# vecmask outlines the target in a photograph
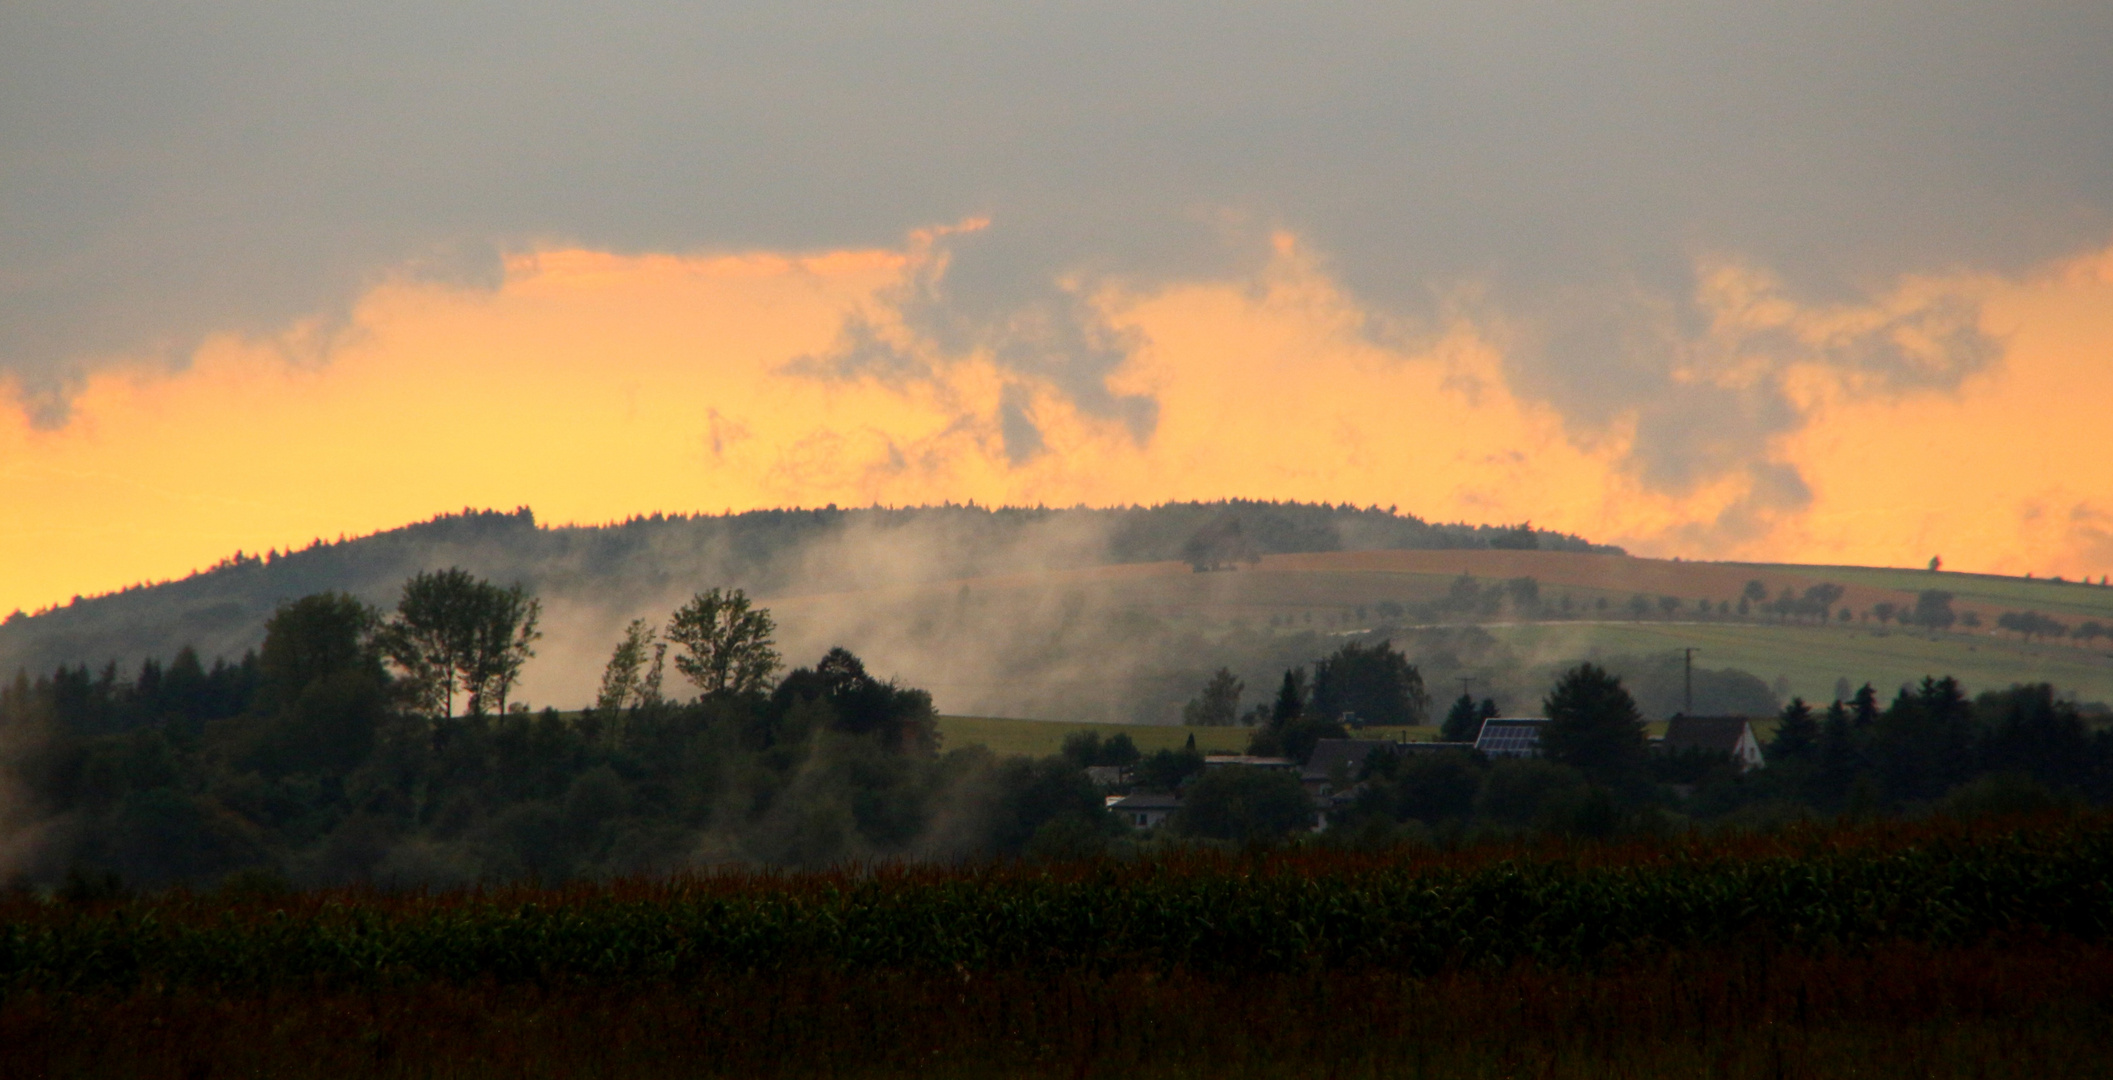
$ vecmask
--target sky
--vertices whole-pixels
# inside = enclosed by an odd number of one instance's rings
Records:
[[[1306,4],[926,3],[300,5],[19,1],[0,13],[0,612],[182,575],[226,556],[383,529],[460,508],[531,506],[546,523],[789,505],[955,502],[1073,505],[1248,497],[1395,506],[1428,519],[1536,523],[1661,556],[1909,565],[2075,577],[2113,574],[2113,168],[2113,8],[2102,4]]]

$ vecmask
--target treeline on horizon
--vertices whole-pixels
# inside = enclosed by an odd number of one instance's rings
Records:
[[[280,606],[257,653],[206,669],[189,650],[130,679],[77,667],[0,686],[0,740],[10,783],[27,813],[9,840],[27,881],[76,889],[209,881],[250,870],[305,884],[368,881],[439,885],[531,878],[548,882],[738,862],[813,868],[853,860],[928,860],[1150,853],[1197,844],[1459,845],[1533,834],[1597,837],[1663,833],[1707,826],[1768,827],[1813,816],[1998,812],[2113,800],[2113,737],[2044,685],[1968,696],[1953,679],[1932,677],[1883,704],[1870,686],[1818,714],[1794,700],[1778,724],[1767,769],[1742,773],[1727,756],[1653,754],[1635,700],[1620,676],[1592,663],[1562,671],[1540,706],[1552,723],[1544,759],[1489,761],[1469,751],[1372,757],[1361,774],[1335,777],[1326,833],[1310,838],[1316,804],[1290,772],[1206,768],[1193,748],[1140,755],[1127,738],[1070,740],[1061,754],[1035,760],[940,744],[929,693],[873,677],[841,647],[785,673],[770,615],[736,589],[700,592],[662,621],[635,620],[612,649],[596,707],[571,715],[509,703],[509,690],[539,640],[537,598],[456,569],[413,575],[387,614],[343,593],[319,593]],[[1349,717],[1389,724],[1425,722],[1431,709],[1419,664],[1387,642],[1348,641],[1285,672],[1273,698],[1246,713],[1254,753],[1306,758]],[[1126,789],[1179,793],[1183,806],[1168,825],[1141,834],[1110,813],[1087,768],[1127,767]],[[1192,705],[1199,723],[1233,722],[1241,688],[1222,670]],[[1447,736],[1463,740],[1495,704],[1463,696],[1447,713]]]

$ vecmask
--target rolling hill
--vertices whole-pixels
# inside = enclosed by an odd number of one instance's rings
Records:
[[[1840,683],[1872,683],[1884,693],[1928,675],[1955,674],[1973,691],[2044,680],[2087,701],[2113,701],[2113,641],[2028,641],[1991,628],[2003,612],[2028,609],[2059,615],[2073,624],[2113,620],[2113,589],[2091,585],[1915,571],[1698,562],[1545,551],[1458,550],[1306,553],[1269,556],[1233,572],[1201,573],[1167,562],[1002,575],[779,600],[776,607],[788,624],[845,622],[876,609],[904,613],[934,641],[953,641],[952,628],[983,610],[1006,612],[1054,641],[1065,640],[1066,616],[1121,644],[1104,655],[1105,673],[1140,693],[1141,653],[1189,676],[1177,693],[1160,693],[1153,712],[1121,719],[1170,722],[1182,701],[1218,662],[1235,668],[1257,695],[1273,686],[1274,671],[1325,653],[1346,639],[1393,640],[1421,664],[1434,696],[1457,694],[1462,677],[1478,696],[1493,695],[1508,712],[1533,712],[1555,668],[1582,658],[1599,658],[1629,673],[1650,713],[1672,711],[1680,649],[1693,646],[1705,674],[1733,669],[1753,676],[1776,703],[1793,695],[1831,701]],[[1066,708],[1048,670],[961,665],[939,649],[902,648],[904,665],[914,659],[943,703],[1035,701],[1000,715],[1109,719],[1107,711]],[[1830,619],[1726,614],[1752,580],[1774,595],[1831,583],[1843,587]],[[1954,592],[1953,611],[1976,614],[1983,626],[1941,632],[1878,623],[1868,614],[1881,604],[1909,610],[1927,588]],[[1485,596],[1526,577],[1533,580],[1539,604],[1529,612],[1507,599],[1464,612],[1446,605],[1465,579]],[[1064,679],[1071,698],[1094,701],[1091,672],[1069,671]],[[1658,604],[1668,595],[1681,603],[1670,616]],[[1648,612],[1638,618],[1631,604],[1645,596]],[[1052,659],[1068,664],[1071,651],[1057,650]]]
[[[1867,680],[1884,692],[1931,674],[1956,674],[1973,691],[2042,680],[2085,701],[2113,701],[2113,640],[2025,640],[1993,628],[2005,612],[2035,610],[2074,626],[2113,622],[2113,589],[2090,584],[1876,568],[1741,564],[1636,558],[1555,533],[1430,524],[1385,510],[1259,503],[1214,503],[1120,510],[997,510],[968,507],[764,512],[717,518],[654,518],[597,528],[541,528],[526,514],[466,514],[299,552],[238,557],[202,575],[83,601],[0,624],[0,668],[40,672],[60,663],[128,666],[192,643],[210,658],[252,648],[276,604],[319,589],[344,589],[384,607],[410,573],[458,564],[499,581],[525,581],[545,599],[545,638],[521,688],[528,701],[568,708],[585,703],[621,626],[632,617],[661,618],[692,591],[719,584],[744,587],[774,611],[788,660],[808,663],[833,644],[853,648],[875,671],[930,690],[948,714],[1094,722],[1169,723],[1212,670],[1229,666],[1260,701],[1286,668],[1309,662],[1351,640],[1391,640],[1418,664],[1439,704],[1465,687],[1514,713],[1533,712],[1557,669],[1593,657],[1626,675],[1649,714],[1681,707],[1680,649],[1697,647],[1697,710],[1764,711],[1793,694],[1820,702]],[[1750,581],[1770,598],[1836,586],[1826,617],[1735,612]],[[1911,608],[1931,589],[1947,592],[1960,623],[1943,632],[1878,622],[1874,611]],[[1226,548],[1198,558],[1199,536]]]

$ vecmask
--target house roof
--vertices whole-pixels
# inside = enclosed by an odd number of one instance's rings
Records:
[[[1366,762],[1375,752],[1388,753],[1398,752],[1400,744],[1388,741],[1368,739],[1320,739],[1304,768],[1303,777],[1322,780],[1331,777],[1338,768],[1344,769],[1352,779],[1357,778]]]
[[[1748,718],[1738,716],[1708,717],[1674,716],[1667,723],[1666,733],[1660,743],[1662,749],[1669,752],[1696,751],[1733,754],[1749,727]]]
[[[1108,805],[1110,809],[1131,810],[1169,810],[1178,809],[1182,804],[1178,796],[1166,793],[1146,792],[1139,792],[1128,795]]]
[[[1494,756],[1538,755],[1541,729],[1549,722],[1544,718],[1492,718],[1484,721],[1474,745],[1481,752]]]
[[[1283,757],[1240,755],[1207,755],[1204,759],[1205,767],[1236,766],[1275,768],[1295,768],[1299,765],[1295,760]]]

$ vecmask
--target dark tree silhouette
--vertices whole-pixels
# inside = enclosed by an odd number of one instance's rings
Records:
[[[1237,720],[1240,699],[1244,691],[1244,684],[1227,668],[1222,667],[1215,672],[1196,697],[1190,700],[1183,709],[1183,723],[1190,726],[1232,726]]]
[[[1817,756],[1821,735],[1820,725],[1814,717],[1812,708],[1800,698],[1794,698],[1781,714],[1775,735],[1769,747],[1769,757],[1785,761],[1808,759]]]
[[[1423,723],[1429,702],[1420,671],[1385,641],[1373,647],[1351,642],[1314,664],[1310,710],[1318,719],[1331,720],[1351,713],[1362,724],[1405,725]]]
[[[1618,678],[1597,665],[1586,662],[1564,673],[1544,702],[1544,714],[1550,719],[1541,735],[1543,755],[1558,763],[1572,766],[1597,783],[1616,785],[1630,784],[1641,771],[1647,751],[1643,723],[1633,699]]]

